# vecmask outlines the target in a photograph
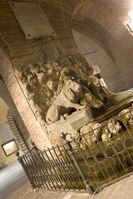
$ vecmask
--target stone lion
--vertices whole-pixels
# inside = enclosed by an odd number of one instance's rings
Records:
[[[82,106],[79,104],[80,100],[81,99],[83,94],[82,93],[82,89],[80,85],[76,82],[72,80],[68,80],[58,96],[57,97],[56,99],[50,107],[47,112],[46,117],[46,122],[48,123],[52,123],[57,121],[61,119],[61,116],[65,115],[70,113],[72,109],[73,108],[77,110],[79,110],[83,108],[85,106]]]

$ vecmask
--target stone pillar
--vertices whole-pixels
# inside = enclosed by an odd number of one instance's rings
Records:
[[[0,68],[1,74],[3,79],[5,83],[1,82],[2,85],[0,91],[4,95],[4,99],[7,104],[10,104],[9,107],[13,113],[14,116],[18,122],[18,124],[23,132],[25,132],[27,139],[29,133],[29,139],[32,139],[40,149],[44,149],[42,148],[49,146],[49,143],[46,136],[45,131],[40,125],[38,121],[30,107],[28,102],[24,95],[24,94],[19,85],[16,78],[15,77],[11,62],[9,60],[3,52],[1,49],[0,56],[0,61],[1,59]],[[7,86],[8,91],[5,92],[6,88]],[[10,98],[10,103],[9,101]],[[17,111],[16,109],[17,107]],[[22,123],[21,121],[22,119]]]

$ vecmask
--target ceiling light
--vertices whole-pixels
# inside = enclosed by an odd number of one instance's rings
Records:
[[[131,32],[133,32],[133,20],[130,20],[127,24],[127,25]]]

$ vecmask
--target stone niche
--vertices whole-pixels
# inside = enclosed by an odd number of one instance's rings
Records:
[[[58,58],[58,60],[57,61],[47,60],[47,59],[43,62],[25,65],[17,65],[15,68],[15,73],[17,77],[21,84],[25,94],[26,94],[27,98],[31,105],[36,115],[41,121],[45,123],[46,119],[46,115],[47,111],[55,99],[58,94],[59,90],[63,87],[64,81],[62,77],[61,79],[61,73],[63,69],[63,68],[67,67],[69,68],[73,68],[76,73],[79,74],[86,74],[86,76],[90,75],[92,69],[88,64],[86,60],[81,56],[81,55],[77,54]]]

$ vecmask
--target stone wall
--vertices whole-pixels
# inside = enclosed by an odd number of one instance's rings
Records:
[[[45,120],[47,111],[50,106],[56,97],[60,91],[59,86],[62,87],[61,84],[63,85],[64,80],[61,74],[64,68],[71,68],[78,74],[83,74],[87,77],[92,69],[91,68],[87,62],[85,58],[83,58],[80,54],[76,54],[74,55],[62,56],[60,57],[55,61],[46,60],[43,62],[26,65],[19,65],[17,66],[15,71],[16,75],[27,98],[27,100],[31,106],[35,114],[36,118],[40,118],[40,122],[45,125]]]
[[[112,0],[108,2],[103,0],[101,1],[96,0],[96,1],[89,0],[87,1],[81,1],[81,3],[77,3],[77,7],[73,7],[73,16],[72,20],[73,24],[73,29],[85,35],[90,38],[92,38],[94,42],[98,43],[108,54],[114,61],[115,65],[116,74],[112,76],[111,81],[115,90],[120,91],[125,90],[131,88],[133,84],[131,75],[133,58],[131,54],[133,43],[133,39],[131,34],[125,26],[125,19],[128,23],[129,18],[128,15],[128,11],[133,9],[133,5],[132,5],[130,0],[125,3],[125,1],[121,1],[121,4],[118,5],[118,2]],[[113,72],[113,67],[109,66],[105,69],[104,73],[108,76],[108,68],[112,69]]]
[[[118,92],[119,90],[116,85],[116,80],[113,79],[118,75],[119,71],[114,61],[109,55],[104,48],[102,48],[100,44],[97,42],[95,42],[94,37],[88,37],[88,36],[74,30],[73,29],[73,33],[75,41],[78,47],[80,52],[86,59],[91,66],[98,66],[102,77],[106,83],[108,87],[111,91]]]
[[[39,148],[44,148],[44,146],[48,146],[49,144],[45,133],[45,129],[42,129],[34,114],[34,113],[31,109],[27,100],[25,97],[23,92],[20,86],[19,85],[17,80],[14,74],[12,66],[10,62],[2,51],[0,52],[0,56],[1,62],[0,69],[4,82],[1,79],[0,86],[0,94],[2,98],[3,99],[4,99],[7,104],[12,112],[23,134],[25,141],[27,141],[30,139],[31,139],[36,143]]]
[[[42,8],[56,34],[55,39],[43,38],[28,40],[26,39],[21,28],[14,15],[7,1],[0,2],[0,17],[1,21],[0,26],[0,45],[10,60],[6,59],[1,51],[1,59],[0,72],[15,104],[33,140],[35,140],[38,146],[43,146],[48,144],[47,139],[44,135],[45,129],[42,128],[39,123],[40,122],[27,98],[23,88],[21,88],[21,84],[16,77],[12,68],[12,64],[14,67],[22,65],[25,66],[32,64],[42,65],[46,57],[50,60],[55,60],[60,56],[70,54],[77,53],[78,49],[73,38],[72,29],[77,30],[88,37],[94,36],[93,41],[99,44],[108,54],[115,64],[116,73],[110,78],[111,83],[110,83],[114,91],[119,91],[129,89],[133,85],[132,74],[132,66],[133,58],[132,53],[133,40],[131,35],[124,25],[122,19],[128,16],[128,12],[132,7],[130,0],[126,2],[122,0],[120,5],[118,2],[111,0],[107,1],[103,0],[90,0],[86,1],[78,0],[74,0],[71,2],[64,0],[63,2],[56,0],[50,1],[33,1]],[[104,74],[107,79],[110,67],[110,71],[113,71],[114,67],[108,66],[104,68]],[[44,91],[37,94],[42,97],[41,102],[42,106],[39,110],[43,110],[42,105],[45,110],[42,100],[45,95],[42,95]],[[48,95],[53,96],[53,94],[50,89],[47,92],[46,100],[48,104]],[[47,83],[47,87],[53,86],[49,80]],[[34,97],[34,101],[38,104],[38,99]],[[44,119],[44,112],[41,117]]]
[[[128,75],[132,73],[132,65],[133,59],[131,54],[132,50],[133,43],[132,36],[127,29],[124,24],[124,20],[129,20],[128,11],[132,9],[132,5],[131,0],[127,0],[125,4],[125,0],[121,0],[121,5],[119,2],[111,0],[107,1],[108,0],[97,0],[93,1],[93,0],[84,1],[80,0],[76,0],[72,2],[66,1],[61,2],[57,0],[47,1],[29,1],[34,2],[40,6],[43,10],[56,34],[56,36],[53,40],[44,38],[39,39],[27,40],[24,35],[22,30],[13,13],[7,1],[2,1],[0,8],[1,15],[0,16],[1,22],[0,27],[1,33],[0,40],[0,44],[14,65],[23,63],[24,64],[38,62],[42,60],[46,53],[50,59],[56,58],[62,54],[66,54],[78,52],[76,45],[73,39],[72,29],[76,29],[89,37],[94,36],[94,41],[102,46],[113,60],[115,64],[117,73],[111,77],[111,83],[115,82],[113,86],[117,88],[119,92],[120,91],[132,87],[132,75]],[[108,74],[108,68],[112,66],[107,66],[104,73]]]

